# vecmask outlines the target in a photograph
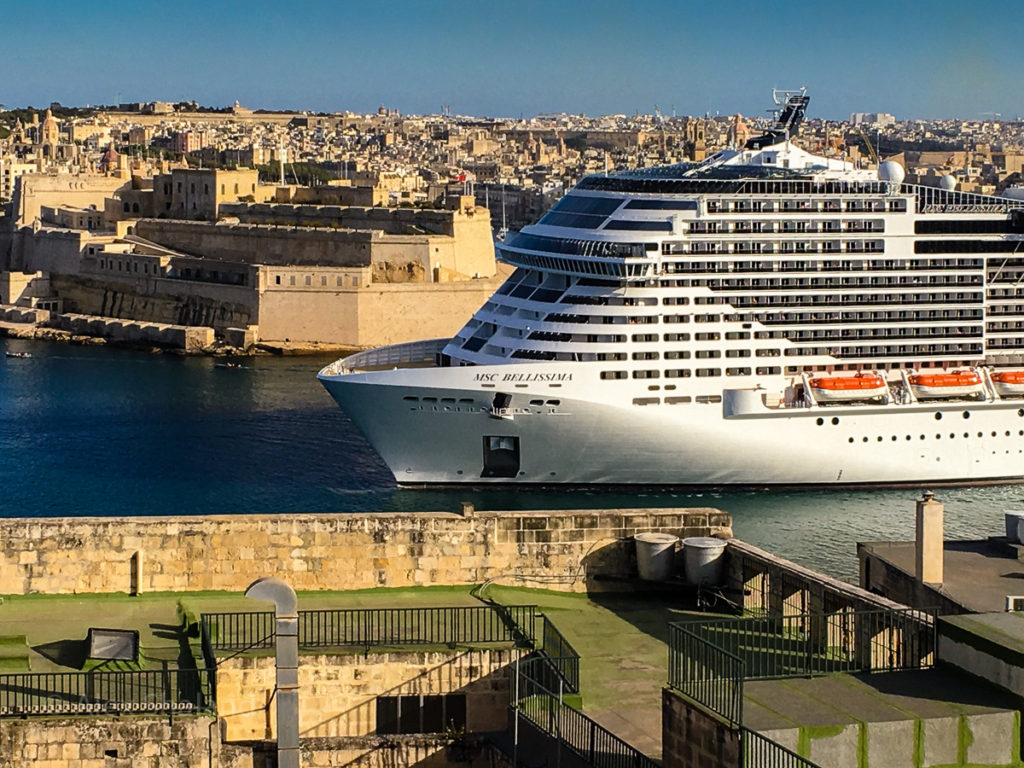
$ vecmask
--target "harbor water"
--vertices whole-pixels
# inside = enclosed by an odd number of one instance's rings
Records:
[[[915,501],[921,489],[776,492],[717,492],[506,490],[416,490],[396,488],[389,472],[316,380],[316,371],[330,359],[310,357],[256,358],[243,361],[241,368],[223,367],[216,359],[147,354],[107,348],[0,339],[0,352],[30,352],[31,358],[0,357],[0,516],[91,516],[457,510],[460,501],[471,501],[479,510],[713,506],[732,513],[738,537],[801,563],[850,580],[856,580],[856,541],[913,538]],[[1024,508],[1024,486],[1006,485],[936,490],[946,509],[946,534],[953,539],[1001,534],[1004,510]]]

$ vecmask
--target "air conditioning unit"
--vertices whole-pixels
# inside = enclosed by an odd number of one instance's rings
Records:
[[[1024,611],[1024,596],[1006,595],[1006,606],[1005,610],[1008,612],[1020,612]]]

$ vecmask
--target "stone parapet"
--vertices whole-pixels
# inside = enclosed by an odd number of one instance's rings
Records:
[[[679,536],[731,536],[731,516],[713,508],[581,511],[477,512],[473,517],[443,512],[102,518],[11,518],[0,520],[0,587],[5,594],[130,592],[133,588],[132,562],[139,557],[144,564],[141,591],[243,590],[254,580],[273,572],[283,577],[297,590],[346,590],[379,587],[478,584],[488,580],[569,591],[598,590],[635,575],[635,548],[631,537],[640,532],[664,532]]]

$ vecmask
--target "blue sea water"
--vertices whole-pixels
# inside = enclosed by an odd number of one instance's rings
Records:
[[[153,515],[454,510],[463,499],[487,510],[713,506],[732,513],[737,536],[804,564],[850,579],[856,579],[856,541],[913,537],[914,490],[697,493],[530,490],[415,490],[395,488],[391,474],[315,379],[316,372],[330,358],[300,357],[246,359],[243,369],[218,368],[213,359],[150,354],[107,348],[0,339],[0,351],[28,351],[31,359],[0,357],[0,517]],[[1024,485],[938,490],[938,498],[946,504],[946,534],[957,539],[1000,533],[1004,509],[1024,508]]]

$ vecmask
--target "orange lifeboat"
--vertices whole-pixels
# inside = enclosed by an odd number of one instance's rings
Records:
[[[955,371],[947,373],[921,374],[909,375],[908,379],[918,399],[958,398],[973,397],[985,394],[981,377],[976,371],[968,371]]]
[[[1024,371],[1000,371],[992,374],[991,379],[998,394],[1002,397],[1024,397]]]
[[[860,373],[852,376],[811,378],[809,382],[815,400],[822,403],[848,402],[872,399],[882,397],[888,394],[888,388],[884,379],[877,374],[865,373]]]

